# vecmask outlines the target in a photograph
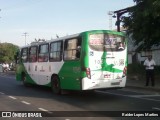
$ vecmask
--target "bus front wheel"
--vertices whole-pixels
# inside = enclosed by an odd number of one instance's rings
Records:
[[[22,81],[24,86],[28,86],[28,84],[26,78],[26,74],[24,73],[22,73]]]
[[[61,94],[61,90],[59,77],[57,76],[52,76],[51,84],[52,90],[55,94]]]

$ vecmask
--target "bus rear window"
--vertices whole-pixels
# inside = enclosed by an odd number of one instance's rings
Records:
[[[89,45],[92,50],[99,51],[105,51],[103,50],[108,51],[120,51],[125,49],[125,44],[124,37],[116,35],[110,34],[93,34],[89,36]]]

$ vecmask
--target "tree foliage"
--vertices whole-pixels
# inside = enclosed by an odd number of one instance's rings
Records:
[[[17,49],[18,51],[18,46],[14,45],[10,43],[0,43],[0,62],[8,62],[9,63],[14,61],[14,54],[15,56]]]
[[[124,28],[127,28],[127,32],[128,34],[132,34],[133,39],[135,43],[135,45],[136,45],[140,46],[137,48],[140,50],[144,49],[143,50],[149,49],[153,46],[158,46],[160,43],[160,6],[160,0],[134,0],[135,3],[136,1],[136,5],[128,10],[129,12],[129,16],[125,17],[124,16],[122,20]]]

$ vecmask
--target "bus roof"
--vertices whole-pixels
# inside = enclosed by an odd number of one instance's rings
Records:
[[[54,41],[63,40],[76,37],[80,35],[80,34],[87,33],[87,32],[90,33],[94,32],[101,33],[105,32],[110,33],[122,35],[124,35],[124,33],[111,30],[88,30],[90,31],[86,31],[71,35],[68,35],[66,36],[53,39],[44,41],[34,41],[27,45],[20,47],[21,48],[32,46],[41,44],[45,43],[49,43]]]

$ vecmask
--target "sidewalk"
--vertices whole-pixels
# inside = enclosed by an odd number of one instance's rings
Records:
[[[5,72],[0,72],[1,75],[14,75],[15,77],[15,71],[9,71]]]
[[[9,71],[5,72],[0,72],[0,74],[4,74],[15,75],[15,71]]]
[[[128,87],[133,88],[142,89],[155,91],[159,91],[160,93],[160,79],[155,79],[155,85],[153,88],[151,85],[151,81],[149,82],[149,86],[145,86],[146,82],[145,78],[141,77],[143,78],[139,78],[131,79],[129,76],[127,80],[126,87],[130,88]]]

